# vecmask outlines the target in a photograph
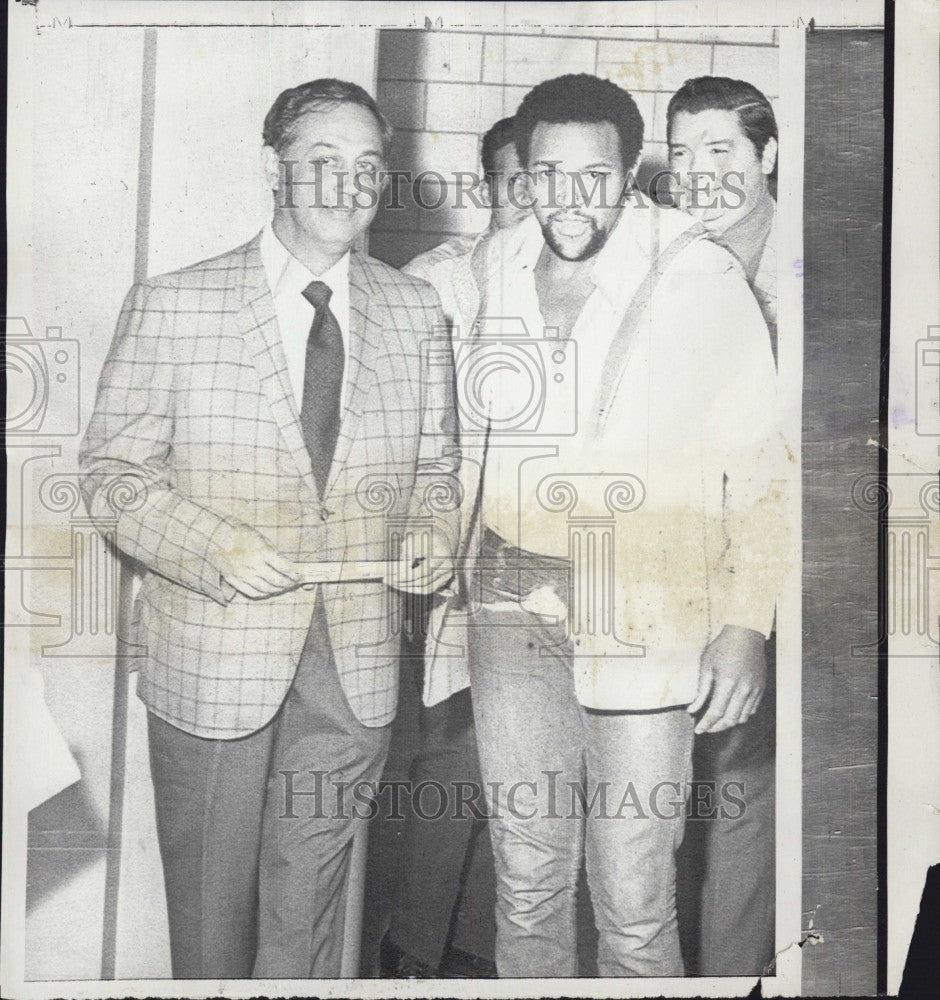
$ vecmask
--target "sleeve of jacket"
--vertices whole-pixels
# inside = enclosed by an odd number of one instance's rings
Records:
[[[410,512],[411,517],[433,517],[435,538],[440,538],[452,556],[456,554],[460,525],[461,489],[458,477],[460,460],[455,402],[455,383],[453,353],[449,330],[436,293],[428,285],[426,294],[432,306],[426,310],[430,327],[424,335],[421,353],[422,416],[416,477]]]
[[[711,572],[711,618],[714,635],[726,624],[747,627],[768,636],[772,632],[776,605],[790,561],[789,506],[790,454],[783,430],[777,380],[769,333],[759,306],[741,272],[731,267],[710,281],[710,294],[700,296],[698,315],[701,324],[702,370],[709,373],[713,388],[704,426],[710,476],[721,477],[721,558]]]
[[[234,589],[222,579],[215,560],[231,543],[235,525],[218,514],[187,498],[174,487],[172,466],[174,366],[170,328],[171,315],[163,300],[169,290],[145,282],[132,287],[124,303],[112,343],[100,377],[94,410],[79,451],[82,491],[89,513],[101,532],[111,532],[118,548],[162,576],[224,604],[234,596]]]

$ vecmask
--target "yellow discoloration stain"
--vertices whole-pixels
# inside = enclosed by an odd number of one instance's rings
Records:
[[[525,509],[526,538],[540,540],[541,545],[520,545],[570,559],[569,538],[591,530],[612,532],[614,565],[611,569],[615,637],[611,637],[610,653],[620,650],[622,642],[646,646],[653,655],[657,649],[695,646],[700,652],[725,624],[744,624],[748,622],[714,620],[725,610],[747,611],[747,596],[736,593],[735,576],[746,562],[749,579],[757,572],[772,594],[787,573],[789,554],[789,529],[782,511],[782,491],[772,490],[757,507],[724,515],[708,515],[696,507],[667,506],[657,509],[650,497],[639,509],[614,516],[603,503],[579,500],[576,517],[546,510],[535,503]],[[577,581],[577,568],[572,568],[571,584],[583,587],[587,580]],[[758,594],[753,615],[759,617],[763,609]],[[728,546],[729,533],[737,542],[733,549]]]
[[[663,66],[672,66],[676,62],[672,45],[638,48],[634,53],[632,61],[621,63],[613,72],[611,79],[629,89],[657,89]]]

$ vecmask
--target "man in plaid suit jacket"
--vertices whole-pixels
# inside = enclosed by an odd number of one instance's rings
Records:
[[[321,79],[281,93],[264,120],[265,169],[275,195],[274,221],[250,242],[217,258],[137,284],[125,301],[81,452],[85,498],[93,518],[111,516],[114,497],[123,496],[112,540],[146,569],[136,606],[139,641],[147,646],[138,689],[147,706],[158,830],[166,884],[175,977],[330,977],[339,975],[343,899],[354,804],[380,777],[397,700],[399,642],[395,592],[382,582],[355,582],[361,561],[386,561],[398,590],[431,593],[450,578],[455,515],[450,486],[457,465],[451,392],[453,372],[426,343],[447,335],[437,296],[430,287],[350,248],[376,214],[377,197],[351,202],[352,178],[379,178],[390,130],[371,97],[354,84]],[[424,533],[423,555],[412,541],[418,528]]]

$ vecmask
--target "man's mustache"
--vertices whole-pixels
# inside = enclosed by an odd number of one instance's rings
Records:
[[[561,210],[549,215],[548,219],[549,223],[580,221],[587,222],[593,225],[594,221],[593,217],[587,214],[577,211],[565,210]]]

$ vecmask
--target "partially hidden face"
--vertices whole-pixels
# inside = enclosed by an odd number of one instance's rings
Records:
[[[510,142],[496,150],[493,159],[494,171],[486,176],[486,188],[491,211],[492,225],[497,229],[503,229],[516,224],[528,216],[530,209],[526,198],[522,191],[523,169],[518,157],[514,143]]]

